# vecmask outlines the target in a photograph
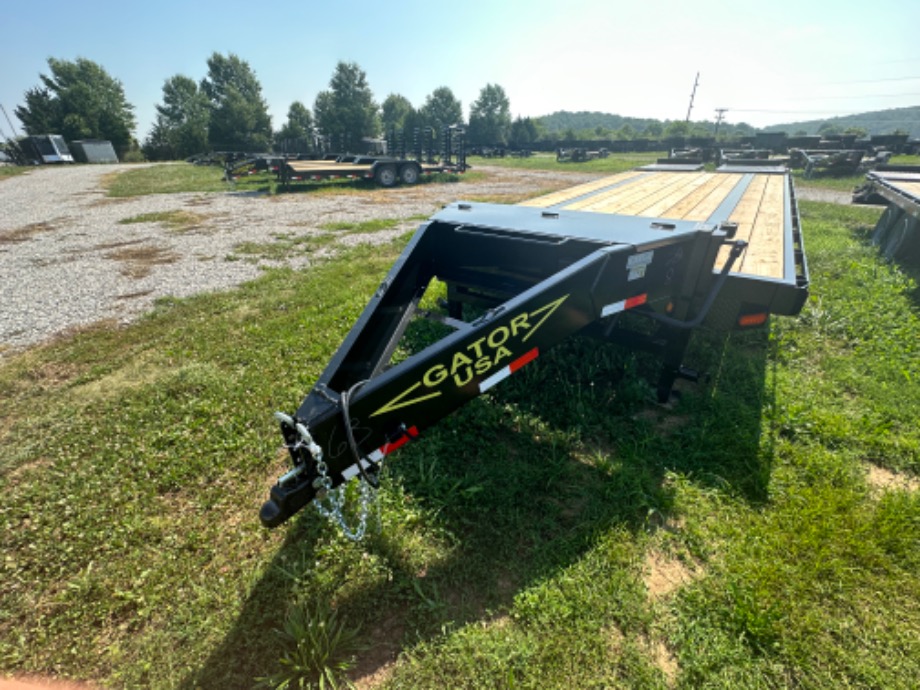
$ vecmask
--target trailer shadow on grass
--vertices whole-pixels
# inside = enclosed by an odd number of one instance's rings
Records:
[[[596,546],[598,536],[615,527],[633,535],[634,543],[674,516],[674,486],[667,478],[674,472],[706,487],[757,504],[765,499],[773,453],[762,441],[763,410],[774,394],[767,386],[768,335],[761,332],[739,337],[700,333],[688,357],[710,374],[707,382],[687,389],[682,402],[665,408],[652,403],[644,375],[654,375],[655,360],[585,338],[570,339],[490,393],[457,411],[390,460],[383,510],[383,530],[375,531],[360,545],[346,544],[310,509],[299,516],[263,578],[253,586],[235,625],[199,671],[187,678],[181,687],[222,688],[254,685],[254,679],[276,673],[284,650],[276,633],[292,600],[329,595],[350,625],[359,627],[357,663],[348,678],[371,688],[401,652],[472,623],[487,624],[507,614],[520,591],[558,575]],[[354,558],[335,558],[319,580],[315,569],[334,547]],[[441,552],[441,557],[424,557],[426,548]]]

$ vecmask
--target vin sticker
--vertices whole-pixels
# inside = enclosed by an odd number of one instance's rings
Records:
[[[654,250],[649,250],[651,251],[644,252],[630,256],[627,261],[627,269],[633,269],[639,266],[644,267],[652,263]]]
[[[634,268],[629,271],[628,276],[628,281],[631,281],[643,278],[646,272],[646,265],[641,265]]]

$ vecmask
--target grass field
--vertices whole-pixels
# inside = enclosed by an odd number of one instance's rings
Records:
[[[0,671],[90,679],[106,687],[198,688],[299,687],[297,680],[394,688],[477,688],[913,688],[920,672],[920,292],[915,275],[880,260],[867,238],[881,210],[803,202],[800,209],[812,279],[811,296],[799,318],[775,318],[766,330],[742,335],[700,331],[687,362],[709,373],[708,382],[684,387],[682,401],[671,409],[655,406],[647,379],[656,372],[653,358],[575,337],[447,419],[388,460],[375,519],[364,543],[352,543],[310,509],[275,532],[261,529],[256,513],[285,462],[271,412],[296,408],[409,238],[383,248],[355,248],[305,272],[273,271],[239,289],[185,300],[162,300],[151,315],[128,327],[102,324],[0,361],[0,532]]]

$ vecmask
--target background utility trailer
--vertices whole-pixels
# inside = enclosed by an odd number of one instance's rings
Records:
[[[446,172],[459,173],[465,172],[468,167],[463,155],[457,157],[457,162],[449,161],[432,163],[411,159],[406,159],[387,156],[368,156],[330,155],[320,160],[287,160],[280,163],[279,181],[286,185],[292,182],[347,178],[352,179],[369,179],[384,187],[391,187],[399,183],[410,185],[417,183],[422,175]]]
[[[854,202],[860,202],[880,200],[889,205],[876,224],[872,240],[880,249],[883,255],[889,259],[920,267],[920,166],[884,166],[866,174],[867,184],[854,192]]]
[[[334,156],[321,160],[294,160],[284,161],[280,167],[279,180],[284,184],[300,181],[311,181],[346,178],[353,179],[369,179],[384,187],[392,187],[399,182],[409,185],[416,184],[422,175],[446,172],[464,172],[467,168],[466,163],[446,164],[431,164],[413,160],[382,156],[349,156]]]
[[[286,185],[292,182],[345,178],[374,180],[380,186],[391,187],[400,182],[409,185],[416,184],[422,175],[447,172],[462,173],[467,170],[464,129],[455,126],[444,128],[441,139],[441,149],[438,156],[434,156],[432,130],[428,128],[428,137],[424,139],[417,137],[414,156],[406,158],[403,148],[397,148],[398,155],[376,155],[328,154],[319,159],[287,159],[281,162],[278,177],[279,181]],[[404,147],[405,138],[401,138],[399,144]]]
[[[727,168],[716,173],[697,170],[657,170],[650,166],[581,185],[515,206],[461,202],[450,205],[420,227],[295,415],[276,414],[294,467],[277,481],[259,515],[265,526],[278,526],[319,495],[358,476],[373,484],[380,462],[389,454],[462,405],[501,382],[567,336],[579,332],[659,353],[662,364],[658,385],[658,399],[666,400],[676,379],[696,377],[682,362],[693,329],[703,323],[724,328],[761,326],[771,313],[798,314],[807,296],[808,276],[792,182],[785,168]],[[392,367],[391,359],[430,282],[436,278],[447,284],[446,313],[420,315],[443,323],[450,334]]]

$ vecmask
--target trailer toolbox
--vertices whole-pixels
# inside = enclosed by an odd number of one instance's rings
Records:
[[[654,352],[662,362],[656,390],[659,401],[668,400],[675,380],[698,376],[682,363],[693,331],[698,327],[742,328],[763,326],[770,314],[794,315],[802,308],[808,293],[808,271],[792,180],[785,168],[728,168],[714,172],[637,169],[583,184],[513,206],[463,201],[450,204],[420,226],[297,411],[275,415],[293,466],[272,488],[259,516],[267,527],[278,526],[316,498],[332,494],[352,478],[360,478],[362,491],[374,485],[382,460],[447,415],[537,360],[546,350],[576,332]],[[399,362],[393,356],[413,318],[430,318],[442,324],[445,336]],[[419,310],[423,295],[435,279],[447,285],[443,311]]]

